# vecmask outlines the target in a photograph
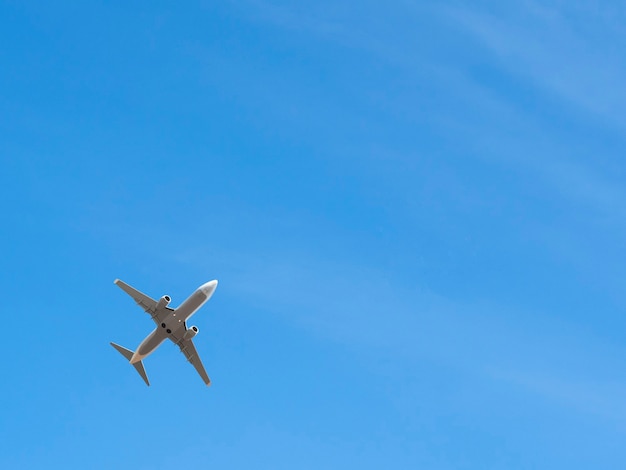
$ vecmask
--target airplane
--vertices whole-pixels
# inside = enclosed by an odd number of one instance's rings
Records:
[[[114,283],[134,299],[136,303],[148,313],[157,326],[141,343],[136,351],[132,351],[112,342],[110,344],[131,363],[149,387],[150,384],[142,360],[153,352],[163,342],[168,339],[175,343],[200,375],[205,384],[209,387],[211,383],[192,340],[200,330],[195,326],[187,327],[186,322],[213,294],[218,284],[217,280],[210,281],[202,285],[181,304],[175,309],[168,306],[172,299],[167,295],[162,296],[158,302],[120,280],[116,279]]]

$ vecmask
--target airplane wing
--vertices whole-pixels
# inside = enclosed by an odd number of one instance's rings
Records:
[[[199,356],[196,349],[192,339],[187,340],[183,340],[177,343],[181,350],[186,357],[188,361],[192,364],[203,380],[208,387],[211,383],[211,382]]]
[[[137,304],[144,309],[145,312],[151,315],[151,316],[157,323],[161,323],[161,312],[157,312],[157,302],[153,299],[120,280],[121,279],[117,279],[113,282],[134,299]]]

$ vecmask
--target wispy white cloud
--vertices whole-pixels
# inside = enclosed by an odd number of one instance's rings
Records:
[[[552,129],[546,129],[544,121],[537,119],[533,110],[511,101],[475,80],[466,68],[467,64],[419,52],[421,38],[410,28],[399,27],[393,31],[377,29],[374,24],[357,21],[360,12],[351,13],[339,4],[332,9],[288,6],[272,1],[246,0],[239,3],[252,17],[280,28],[302,31],[307,34],[365,50],[375,58],[397,67],[397,73],[407,82],[411,81],[441,90],[445,100],[427,110],[429,123],[465,145],[475,157],[510,166],[528,179],[552,189],[556,198],[566,199],[618,226],[622,225],[626,196],[620,181],[597,166],[592,149],[579,147],[563,135],[551,135]],[[601,120],[622,130],[626,122],[623,111],[626,106],[626,62],[620,53],[626,43],[621,34],[624,28],[617,19],[626,17],[625,10],[599,5],[592,7],[582,2],[567,3],[527,1],[510,8],[428,7],[405,2],[393,4],[384,14],[417,19],[425,14],[446,29],[461,30],[475,38],[498,59],[500,66],[561,98],[564,105],[585,119],[593,121]],[[409,87],[399,96],[377,96],[374,104],[386,113],[421,126],[423,119]],[[378,154],[392,155],[399,153],[394,148],[379,148]],[[407,154],[404,159],[414,159],[414,155]],[[391,158],[386,157],[380,162],[387,163]]]
[[[523,391],[582,413],[595,415],[603,419],[611,416],[611,408],[619,403],[618,396],[626,387],[626,378],[614,372],[626,369],[626,352],[623,347],[569,322],[559,320],[546,313],[524,311],[486,301],[453,301],[416,285],[399,281],[392,275],[366,265],[360,266],[294,252],[274,253],[262,257],[232,253],[225,254],[234,269],[223,274],[229,279],[228,295],[308,331],[321,340],[339,343],[357,355],[367,357],[376,373],[385,373],[383,362],[391,358],[408,373],[419,363],[430,363],[447,370],[460,370],[485,381],[496,380],[518,387]],[[199,251],[190,256],[179,257],[179,262],[196,263],[205,256]],[[619,405],[612,416],[620,420],[626,419],[626,409]]]
[[[416,68],[415,49],[419,49],[421,40],[415,33],[415,20],[426,11],[432,13],[432,9],[427,5],[416,6],[400,2],[385,5],[375,2],[362,2],[357,6],[350,2],[341,1],[316,3],[287,4],[273,0],[231,0],[232,4],[237,5],[246,16],[256,22],[268,24],[281,29],[305,34],[316,39],[330,42],[347,48],[366,51],[382,63],[404,67],[409,66],[416,71],[428,65],[423,62]]]
[[[237,5],[251,17],[283,28],[311,33],[322,36],[338,38],[345,35],[347,31],[344,24],[336,19],[332,19],[327,11],[323,15],[318,14],[314,5],[307,5],[305,10],[304,4],[299,9],[293,6],[288,6],[275,2],[263,0],[238,0],[231,3]]]
[[[497,66],[557,99],[541,101],[539,106],[562,106],[569,119],[578,121],[574,131],[560,129],[558,123],[545,118],[533,107],[515,100],[515,96],[504,96],[478,82],[462,70],[449,75],[449,81],[456,90],[463,90],[465,106],[480,110],[484,120],[457,120],[449,124],[475,154],[503,165],[507,165],[530,185],[535,184],[546,188],[555,200],[560,201],[564,212],[577,215],[567,223],[542,225],[539,220],[525,226],[552,247],[552,252],[566,258],[589,276],[598,263],[598,251],[592,252],[589,242],[590,231],[601,235],[603,242],[621,246],[621,240],[626,232],[626,192],[623,187],[619,151],[608,145],[595,145],[599,140],[581,139],[571,132],[588,132],[599,135],[598,124],[606,126],[603,132],[616,142],[623,142],[625,93],[622,85],[626,79],[626,62],[620,52],[625,44],[623,23],[617,19],[626,17],[624,9],[611,10],[602,6],[581,3],[543,2],[525,2],[511,8],[469,8],[465,6],[446,10],[449,18],[482,44],[496,60]],[[612,272],[604,282],[607,287],[615,283],[619,273]]]
[[[494,376],[523,388],[534,394],[541,396],[561,406],[577,410],[579,412],[596,416],[614,422],[619,425],[622,431],[626,430],[626,405],[623,398],[626,393],[626,384],[623,380],[615,379],[601,379],[596,377],[585,380],[578,378],[567,378],[557,374],[551,374],[514,370],[493,370]]]
[[[615,17],[608,16],[601,8],[582,9],[580,5],[555,2],[548,6],[532,2],[526,2],[497,13],[464,8],[449,9],[450,16],[498,56],[507,67],[557,94],[571,103],[597,115],[622,128],[626,125],[623,110],[626,103],[626,93],[623,84],[626,79],[626,63],[621,52],[626,42],[622,33],[624,28],[615,24]]]

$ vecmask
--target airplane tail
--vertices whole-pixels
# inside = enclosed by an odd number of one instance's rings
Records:
[[[119,352],[129,361],[133,357],[134,352],[119,345],[112,342],[110,344]],[[147,376],[145,369],[141,360],[133,364],[132,364],[148,386],[150,385]]]

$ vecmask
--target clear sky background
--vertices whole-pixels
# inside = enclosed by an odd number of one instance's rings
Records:
[[[0,273],[3,323],[0,446],[0,468],[112,468],[321,469],[610,469],[626,467],[626,163],[623,158],[626,141],[626,8],[618,2],[538,1],[415,2],[238,0],[221,2],[0,2]],[[215,278],[221,282],[213,298],[192,320],[201,330],[195,342],[214,384],[208,389],[172,343],[166,343],[144,362],[153,386],[149,387],[109,344],[112,340],[134,350],[152,328],[152,322],[112,281],[118,277],[155,298],[168,293],[176,306],[200,284]]]

